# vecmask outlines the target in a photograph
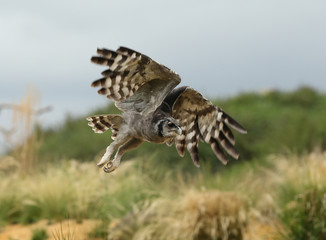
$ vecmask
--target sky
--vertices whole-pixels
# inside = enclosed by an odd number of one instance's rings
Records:
[[[99,95],[90,87],[90,83],[100,77],[100,73],[105,68],[90,63],[89,58],[95,54],[97,47],[113,49],[124,46],[137,50],[176,71],[182,78],[181,85],[188,85],[201,92],[204,96],[212,98],[233,96],[238,93],[273,89],[292,90],[302,85],[309,85],[321,91],[326,91],[326,0],[249,0],[243,1],[237,0],[178,0],[155,1],[151,0],[69,0],[46,0],[2,0],[0,4],[0,27],[1,31],[0,46],[0,79],[1,83],[0,104],[19,102],[30,87],[36,90],[41,97],[41,107],[51,106],[52,110],[42,116],[41,122],[46,126],[55,126],[61,123],[68,114],[74,116],[86,116],[91,111],[110,102],[104,97]],[[0,111],[0,125],[6,126],[10,120],[10,111]]]

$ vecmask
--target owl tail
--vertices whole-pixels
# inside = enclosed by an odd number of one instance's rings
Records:
[[[87,120],[89,121],[88,124],[92,128],[95,133],[103,133],[109,129],[110,127],[112,130],[112,135],[111,137],[114,141],[116,137],[120,128],[121,122],[122,124],[123,119],[121,115],[113,114],[109,114],[107,115],[97,115],[88,117]]]

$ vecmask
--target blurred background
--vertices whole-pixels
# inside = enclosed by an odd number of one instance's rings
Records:
[[[0,227],[16,223],[35,224],[45,219],[56,222],[75,219],[79,225],[86,219],[95,219],[94,227],[85,239],[97,238],[106,239],[107,235],[114,239],[156,239],[245,239],[259,239],[268,232],[272,240],[284,235],[288,239],[324,239],[326,230],[325,209],[325,184],[326,114],[326,73],[325,69],[326,57],[326,2],[321,0],[311,1],[291,0],[249,1],[125,1],[96,0],[92,1],[32,1],[5,0],[0,3],[0,62],[1,66],[0,77],[0,180],[1,194]],[[90,63],[90,57],[95,54],[97,47],[114,49],[125,46],[145,54],[180,74],[183,85],[191,86],[218,105],[248,129],[248,135],[235,135],[241,158],[225,167],[220,164],[209,147],[204,144],[200,145],[201,169],[195,169],[188,154],[181,160],[174,148],[161,145],[145,144],[138,149],[126,154],[122,168],[112,175],[106,175],[96,168],[96,163],[110,141],[110,133],[103,135],[93,134],[85,118],[92,114],[117,112],[111,102],[90,87],[91,81],[98,79],[103,68]],[[221,205],[229,215],[223,215],[213,205],[221,199],[235,201],[239,207]],[[176,222],[168,222],[170,228],[162,229],[172,215],[167,216],[164,209],[176,209],[171,213]],[[177,219],[198,219],[181,226]],[[125,222],[131,214],[137,221],[130,223]],[[58,231],[55,239],[63,239],[64,232]],[[28,226],[30,238],[38,234]],[[235,219],[231,224],[223,225],[223,220]],[[178,196],[178,203],[170,201],[171,196]],[[303,222],[306,228],[295,228]],[[315,213],[306,205],[315,206]],[[246,228],[249,222],[256,228]],[[294,210],[299,214],[295,217],[291,215]],[[294,180],[305,176],[302,182]],[[35,230],[46,229],[43,225]],[[67,188],[61,190],[62,182]],[[266,190],[260,185],[266,183]]]
[[[0,24],[1,28],[0,62],[2,67],[0,78],[2,83],[0,103],[10,103],[18,101],[30,86],[40,92],[43,106],[52,106],[53,110],[44,116],[44,125],[60,124],[67,113],[80,116],[97,107],[107,103],[106,99],[97,95],[95,91],[89,87],[91,82],[99,77],[103,69],[90,63],[89,58],[95,54],[97,46],[115,49],[122,45],[144,53],[161,63],[166,65],[181,75],[183,84],[191,86],[211,98],[233,96],[241,92],[258,91],[271,89],[292,90],[302,85],[308,85],[320,90],[326,90],[326,72],[324,67],[326,60],[326,34],[324,30],[326,19],[324,12],[326,5],[325,1],[248,1],[244,2],[232,1],[158,1],[82,1],[4,1],[1,4]]]

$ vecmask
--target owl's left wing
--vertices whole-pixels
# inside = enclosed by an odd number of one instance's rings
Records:
[[[175,86],[179,84],[181,80],[178,74],[163,65],[156,62],[146,55],[125,47],[120,47],[115,51],[107,49],[97,49],[98,56],[91,57],[92,62],[100,65],[104,65],[110,67],[106,71],[102,72],[103,77],[93,82],[91,86],[95,87],[99,87],[98,93],[107,96],[107,98],[114,100],[117,107],[124,112],[139,112],[143,113],[155,111],[158,106],[160,106],[163,100],[166,96]]]
[[[201,140],[209,144],[217,157],[223,164],[227,163],[228,159],[224,151],[234,158],[238,160],[239,154],[235,148],[235,139],[229,127],[230,127],[243,134],[248,132],[237,122],[217,106],[213,105],[210,101],[206,99],[197,91],[189,87],[184,87],[180,88],[177,88],[168,95],[165,100],[172,108],[173,117],[178,120],[182,130],[182,134],[175,137],[176,148],[180,156],[184,156],[186,147],[193,161],[196,166],[199,167],[198,141]]]

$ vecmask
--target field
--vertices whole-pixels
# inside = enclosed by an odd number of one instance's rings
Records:
[[[311,240],[326,239],[326,124],[326,95],[319,93],[312,89],[305,87],[289,93],[274,91],[261,94],[242,94],[233,98],[214,101],[220,106],[237,119],[248,129],[248,135],[236,135],[238,148],[242,157],[237,161],[233,160],[225,167],[219,163],[209,148],[203,144],[199,147],[202,161],[200,170],[194,167],[188,155],[181,159],[173,147],[145,144],[138,149],[127,154],[118,170],[111,174],[106,174],[96,167],[96,162],[108,143],[108,135],[94,135],[88,127],[85,118],[69,118],[60,128],[44,130],[36,126],[29,138],[0,159],[0,239],[40,239],[102,239],[119,240],[136,239],[145,240],[154,239],[233,240],[250,239],[307,239]],[[112,105],[105,109],[100,109],[95,113],[111,111]],[[23,236],[17,234],[20,228],[25,230]]]

